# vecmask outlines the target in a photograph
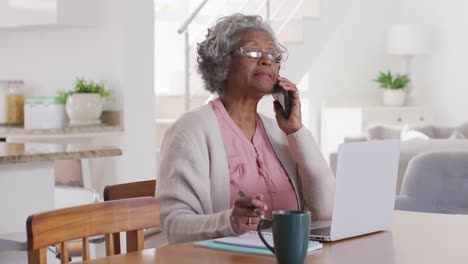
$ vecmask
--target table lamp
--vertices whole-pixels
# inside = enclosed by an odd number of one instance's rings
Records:
[[[411,75],[411,64],[414,56],[424,54],[429,51],[429,40],[427,30],[423,27],[418,25],[402,24],[390,26],[387,30],[386,43],[388,53],[391,54],[403,56],[405,62],[404,67],[404,73],[408,76],[411,81],[407,91],[408,99],[409,103],[414,102],[414,86],[413,79]]]

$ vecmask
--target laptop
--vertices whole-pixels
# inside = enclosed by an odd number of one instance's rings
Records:
[[[399,158],[400,140],[382,140],[380,141],[373,141],[349,143],[340,145],[338,153],[332,221],[314,221],[311,223],[310,240],[332,241],[390,229],[394,210],[396,186]]]

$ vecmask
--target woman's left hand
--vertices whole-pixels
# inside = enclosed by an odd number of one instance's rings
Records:
[[[278,102],[274,102],[275,117],[280,128],[288,135],[294,133],[302,127],[301,108],[299,93],[297,86],[293,83],[287,79],[283,77],[278,77],[278,83],[281,88],[287,91],[292,91],[291,105],[291,109],[290,114],[288,120],[283,116],[281,112],[281,106]]]

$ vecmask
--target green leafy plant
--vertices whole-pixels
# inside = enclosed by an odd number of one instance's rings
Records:
[[[93,93],[100,94],[102,98],[107,99],[105,100],[110,101],[112,96],[112,91],[108,89],[107,90],[102,82],[98,83],[84,79],[80,77],[76,79],[74,88],[70,91],[59,91],[58,93],[60,97],[64,98],[65,102],[67,98],[67,97],[74,94],[83,93]]]
[[[407,86],[410,81],[410,80],[407,75],[401,75],[397,73],[396,75],[393,75],[389,69],[386,73],[381,71],[376,79],[372,81],[379,83],[380,88],[397,90],[398,89],[403,89]]]

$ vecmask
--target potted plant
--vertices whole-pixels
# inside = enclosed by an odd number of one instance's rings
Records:
[[[65,99],[66,103],[66,111],[70,121],[69,125],[93,125],[101,123],[100,117],[102,112],[103,104],[103,99],[110,100],[111,96],[111,91],[105,88],[103,82],[97,83],[93,81],[89,81],[83,78],[77,78],[73,90],[64,92],[60,90],[59,95]]]
[[[381,71],[378,76],[374,81],[379,83],[379,88],[385,89],[383,96],[383,104],[391,106],[400,106],[405,104],[406,96],[405,88],[409,84],[410,80],[407,75],[401,75],[399,74],[393,75],[389,69],[386,73]]]

